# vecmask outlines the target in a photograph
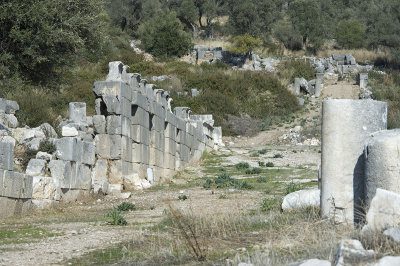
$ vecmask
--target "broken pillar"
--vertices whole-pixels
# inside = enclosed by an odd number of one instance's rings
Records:
[[[365,140],[374,132],[386,129],[387,125],[387,103],[371,100],[332,99],[323,101],[322,110],[322,163],[321,180],[322,184],[321,197],[321,213],[323,217],[331,218],[338,222],[354,223],[354,214],[364,198],[364,187],[363,183],[364,169],[363,152]]]

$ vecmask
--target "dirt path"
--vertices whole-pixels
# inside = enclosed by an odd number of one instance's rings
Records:
[[[206,217],[237,215],[259,207],[265,197],[269,197],[267,191],[272,195],[282,193],[288,182],[297,182],[312,187],[317,187],[317,170],[320,159],[319,147],[283,145],[279,142],[279,138],[299,122],[321,116],[321,99],[312,98],[303,112],[299,114],[294,122],[262,132],[253,138],[236,138],[234,145],[226,147],[217,152],[200,164],[194,165],[179,173],[171,183],[157,186],[145,191],[135,192],[127,201],[135,204],[137,210],[124,214],[129,226],[112,226],[105,223],[104,214],[123,201],[111,197],[91,199],[84,203],[57,207],[56,209],[30,214],[23,217],[14,217],[0,222],[0,265],[41,265],[68,264],[70,259],[85,256],[93,251],[117,246],[122,243],[140,239],[142,241],[155,232],[152,228],[163,221],[169,202],[182,211]],[[203,184],[206,178],[211,178],[225,172],[239,180],[247,180],[256,187],[252,190],[236,189],[204,189]],[[323,91],[323,97],[344,98],[356,98],[359,88],[344,80],[335,84],[327,84]],[[271,163],[272,167],[263,169],[261,174],[250,176],[243,171],[239,171],[234,166],[241,162],[247,162],[251,168],[259,167],[260,163]],[[227,241],[227,252],[235,252],[241,243],[252,246],[245,241],[232,242]],[[259,177],[267,177],[268,183],[257,183]],[[177,197],[186,195],[189,200],[181,201]],[[260,244],[255,239],[253,245]]]

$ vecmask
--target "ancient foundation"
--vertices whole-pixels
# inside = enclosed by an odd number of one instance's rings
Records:
[[[359,206],[364,198],[364,187],[363,178],[364,172],[363,151],[365,141],[371,133],[386,129],[387,127],[387,103],[370,100],[340,100],[334,99],[324,101],[322,108],[322,148],[321,181],[322,185],[321,194],[321,213],[323,217],[333,218],[336,222],[342,222],[353,223]]]
[[[400,146],[400,129],[394,129],[396,130],[391,130],[374,133],[367,141],[364,152],[365,158],[365,199],[367,210],[376,192],[377,188],[383,189],[398,193],[400,194],[400,175],[399,177],[400,169],[400,156],[399,152]]]

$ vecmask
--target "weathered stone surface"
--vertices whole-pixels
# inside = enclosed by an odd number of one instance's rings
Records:
[[[78,161],[78,157],[80,156],[79,152],[81,151],[78,146],[78,139],[74,138],[70,138],[66,137],[67,138],[62,138],[57,140],[56,143],[56,149],[57,149],[56,153],[56,157],[61,160],[70,161]]]
[[[83,143],[82,141],[83,147],[82,149],[83,151],[81,159],[82,163],[89,165],[94,165],[95,161],[95,146],[93,143],[87,142],[84,141]]]
[[[111,115],[109,116],[107,116],[107,124],[106,126],[107,134],[116,135],[120,135],[122,134],[121,127],[121,116]]]
[[[10,216],[23,214],[29,212],[32,208],[32,200],[30,199],[17,199],[4,197],[0,197],[0,218],[5,218]]]
[[[365,250],[362,245],[360,241],[352,239],[342,240],[339,245],[339,247],[335,255],[334,264],[332,265],[339,266],[352,265],[352,263],[359,263],[363,261],[368,261],[374,258],[376,255],[373,250]]]
[[[366,216],[366,220],[367,224],[363,228],[363,232],[374,231],[382,231],[386,229],[395,227],[400,224],[400,194],[378,188],[375,195],[370,204],[370,207],[368,211]]]
[[[33,176],[44,176],[46,168],[46,160],[36,159],[31,159],[28,164],[27,168],[26,169],[26,174]]]
[[[86,124],[87,123],[86,114],[86,103],[82,102],[72,102],[70,103],[69,104],[69,120],[74,122],[75,123],[82,123]]]
[[[384,231],[384,235],[386,235],[390,237],[395,241],[399,243],[400,243],[400,226],[397,227],[388,229]]]
[[[104,95],[103,98],[103,102],[105,103],[106,111],[107,114],[120,115],[121,113],[121,103],[119,98],[115,95]]]
[[[59,197],[60,191],[56,191],[60,189],[59,187],[58,180],[54,178],[39,176],[34,176],[33,179],[33,191],[32,198],[38,200],[46,199],[53,200],[59,200]]]
[[[48,165],[49,170],[52,177],[61,181],[61,182],[65,179],[69,179],[69,178],[71,174],[71,163],[67,161],[57,160],[51,160]]]
[[[354,213],[359,211],[353,207],[363,206],[360,201],[364,199],[364,185],[363,181],[364,173],[363,151],[364,147],[364,143],[371,133],[387,128],[387,103],[370,100],[339,100],[336,99],[323,101],[322,114],[322,163],[321,216],[332,218],[339,222],[354,223]]]
[[[314,259],[310,259],[308,260],[307,260],[299,262],[289,264],[288,266],[331,266],[331,262],[326,260]]]
[[[34,151],[38,151],[39,149],[40,143],[45,139],[43,138],[35,138],[31,139],[31,140],[27,142],[25,146],[27,150]]]
[[[39,126],[39,127],[44,134],[46,138],[58,138],[58,136],[56,132],[53,127],[49,124],[47,123],[43,123],[43,124]]]
[[[0,169],[13,171],[14,161],[14,146],[13,144],[9,142],[5,142],[1,141],[0,144]]]
[[[19,110],[19,106],[17,102],[1,98],[0,99],[0,110],[4,111],[7,114],[15,114],[15,112]]]
[[[0,123],[9,128],[17,128],[19,123],[18,122],[17,118],[12,114],[1,113],[0,111]]]
[[[110,169],[108,178],[108,182],[111,184],[123,184],[124,179],[122,171],[123,171],[123,165],[121,160],[111,160],[113,161],[109,161],[109,165]]]
[[[391,266],[400,265],[400,256],[395,257],[393,256],[386,256],[382,258],[377,262],[375,263],[370,263],[366,265],[368,266]]]
[[[62,129],[62,136],[65,137],[75,137],[79,135],[79,134],[78,130],[74,127],[72,127],[68,125],[67,126],[63,126]]]
[[[99,134],[105,134],[106,132],[106,121],[105,116],[101,115],[94,115],[93,117],[93,121],[94,133]]]
[[[124,66],[122,62],[118,61],[113,61],[115,62],[109,62],[109,72],[107,76],[106,81],[122,81],[123,66]]]
[[[104,159],[97,159],[95,166],[92,172],[92,180],[95,181],[108,181],[108,175],[107,177],[108,169],[108,160]]]
[[[52,159],[52,155],[47,153],[48,152],[41,152],[39,151],[36,155],[36,159],[39,159],[49,161]]]
[[[283,200],[282,207],[283,211],[288,210],[298,209],[304,207],[315,206],[319,206],[320,204],[320,190],[318,189],[311,189],[309,190],[304,190],[296,191],[285,196]]]
[[[399,176],[400,170],[400,155],[397,148],[400,146],[400,129],[395,129],[393,130],[382,131],[371,134],[371,137],[366,142],[364,150],[365,162],[365,202],[367,209],[372,199],[375,195],[376,189],[379,188],[391,191],[396,193],[400,193],[400,180]]]

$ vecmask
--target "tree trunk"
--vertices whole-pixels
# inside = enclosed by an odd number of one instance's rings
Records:
[[[305,52],[307,45],[307,36],[303,36],[303,49]]]
[[[207,17],[207,37],[213,39],[213,32],[211,20],[210,21]]]
[[[194,22],[189,24],[191,25],[193,31],[192,36],[195,40],[198,36],[198,31],[197,26]]]
[[[201,11],[199,11],[199,24],[201,29],[203,27],[202,22],[202,15],[203,15]]]

